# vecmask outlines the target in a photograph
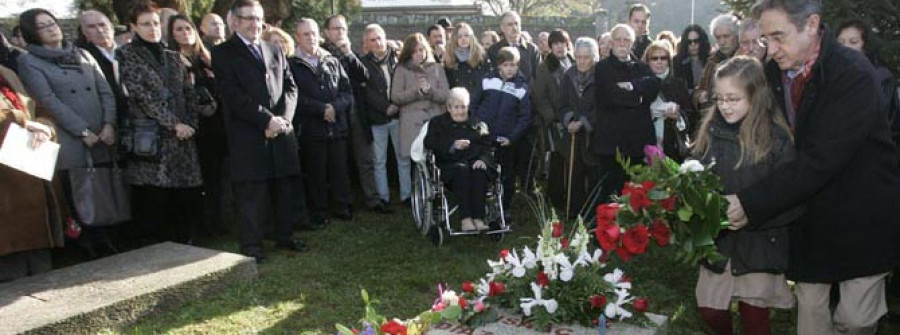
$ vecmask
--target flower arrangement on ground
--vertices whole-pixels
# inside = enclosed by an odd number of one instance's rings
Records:
[[[693,264],[702,259],[718,260],[724,257],[717,252],[714,240],[720,231],[728,226],[726,217],[727,201],[721,194],[722,186],[717,175],[713,174],[708,167],[695,160],[688,160],[680,164],[662,154],[662,150],[657,146],[645,146],[646,165],[632,163],[619,157],[619,161],[631,180],[624,185],[620,196],[614,198],[612,202],[601,204],[596,209],[597,228],[594,235],[604,252],[615,253],[622,261],[629,261],[633,257],[644,253],[653,239],[660,248],[674,243],[677,249],[677,259]]]
[[[643,314],[647,307],[647,299],[631,296],[632,282],[620,269],[609,269],[605,263],[602,250],[592,246],[591,237],[580,218],[569,234],[565,234],[564,224],[551,213],[551,217],[545,220],[535,250],[525,247],[518,250],[501,250],[498,259],[487,261],[491,271],[476,282],[465,282],[461,284],[462,293],[442,301],[460,301],[460,317],[458,321],[474,327],[491,320],[492,307],[506,308],[515,313],[521,312],[538,330],[552,324],[578,323],[587,326],[606,327],[606,320],[622,320],[631,318],[640,324],[647,321]],[[444,306],[436,305],[436,311]],[[443,297],[449,295],[444,290]]]

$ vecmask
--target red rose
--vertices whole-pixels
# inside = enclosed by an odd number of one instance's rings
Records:
[[[549,286],[550,282],[549,278],[546,273],[542,271],[537,274],[537,281],[538,285],[542,287],[546,287]]]
[[[592,308],[601,308],[606,305],[607,301],[607,300],[606,296],[602,295],[592,295],[590,298],[590,303]]]
[[[649,243],[649,232],[646,226],[638,224],[625,232],[622,243],[623,247],[631,254],[644,254]]]
[[[641,186],[637,188],[635,184],[627,183],[631,185],[625,187],[622,192],[622,196],[629,196],[629,204],[636,214],[642,210],[642,209],[651,205],[651,201],[647,195],[648,188]],[[650,183],[652,186],[652,182],[645,182],[645,184]]]
[[[557,238],[561,237],[563,233],[564,227],[562,223],[558,221],[552,223],[552,236],[553,238]]]
[[[502,249],[499,254],[500,260],[505,260],[505,258],[507,258],[509,254],[509,250],[507,249]]]
[[[604,226],[598,226],[595,235],[597,240],[601,247],[604,251],[608,251],[615,250],[618,246],[619,240],[621,236],[620,228],[618,225],[610,223]]]
[[[502,282],[492,281],[489,284],[489,296],[497,296],[502,295],[505,291],[505,286]]]
[[[630,282],[633,280],[627,275],[625,274],[624,273],[620,279],[620,282]]]
[[[462,287],[463,292],[471,293],[474,292],[474,284],[470,281],[463,281],[461,289]]]
[[[381,326],[381,331],[387,334],[392,335],[406,335],[407,331],[406,327],[395,320],[393,320],[387,323],[386,323]]]
[[[651,236],[655,239],[657,244],[662,247],[667,246],[670,241],[672,232],[668,226],[663,220],[657,219],[651,224],[650,231]]]
[[[466,299],[465,299],[461,297],[458,300],[458,304],[461,309],[465,309],[467,307],[467,303]]]
[[[629,252],[626,248],[619,248],[615,250],[619,257],[621,259],[626,262],[631,260],[631,259],[634,255]]]
[[[633,302],[633,306],[636,312],[644,312],[647,310],[648,306],[648,299],[646,298],[640,297],[642,298],[636,298]]]
[[[660,200],[659,203],[664,210],[669,211],[674,211],[677,203],[677,197],[674,195],[671,196],[665,199]]]
[[[568,238],[563,237],[561,240],[561,245],[563,249],[565,249],[569,247],[569,244],[570,242]]]
[[[616,219],[617,212],[621,209],[621,205],[617,203],[606,203],[598,206],[596,210],[597,222],[597,226],[614,223]]]
[[[651,181],[646,181],[642,183],[641,184],[645,191],[649,191],[653,189],[656,185],[655,182]]]

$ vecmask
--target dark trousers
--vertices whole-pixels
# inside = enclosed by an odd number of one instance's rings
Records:
[[[459,208],[460,217],[464,218],[483,219],[485,215],[485,202],[487,178],[487,170],[473,169],[470,164],[454,164],[442,168],[442,178],[449,182],[452,186],[452,191]]]
[[[610,201],[610,196],[614,194],[620,194],[621,191],[627,179],[625,172],[621,165],[616,160],[615,155],[599,155],[597,170],[599,174],[598,178],[603,178],[600,194],[599,203],[606,203]],[[643,157],[629,157],[631,164],[639,164],[643,161]]]
[[[181,188],[167,188],[151,186],[144,186],[132,185],[133,217],[137,225],[135,231],[141,234],[142,239],[150,238],[155,241],[172,241],[180,243],[189,243],[193,236],[202,204],[201,188],[197,187]]]
[[[539,167],[541,156],[538,152],[539,149],[532,134],[533,131],[530,127],[526,132],[517,142],[514,146],[515,165],[513,170],[507,169],[505,171],[514,172],[518,179],[521,190],[527,193],[533,193],[535,186],[535,179],[537,171]]]
[[[291,243],[293,235],[293,226],[296,215],[295,207],[292,201],[295,194],[293,189],[296,182],[297,176],[276,178],[264,181],[233,182],[233,187],[239,211],[239,240],[242,253],[261,253],[263,249],[263,240],[267,225],[270,220],[270,215],[274,214],[272,229],[273,236],[277,243]]]
[[[374,170],[374,155],[371,143],[367,136],[371,131],[371,127],[369,127],[362,122],[356,105],[354,105],[351,110],[350,144],[359,178],[359,182],[364,198],[366,208],[372,208],[382,203],[381,199],[377,191]]]
[[[304,173],[306,174],[307,195],[312,201],[311,215],[315,221],[327,218],[329,207],[329,194],[334,198],[341,211],[350,211],[349,184],[347,165],[346,139],[339,139],[320,141],[301,138],[301,155]]]
[[[228,167],[226,156],[215,152],[210,152],[198,151],[203,181],[203,225],[202,229],[204,234],[215,235],[223,234],[226,228],[223,221],[224,186],[227,182],[224,178]]]
[[[588,166],[581,160],[576,157],[572,168],[570,206],[568,214],[570,218],[576,218],[578,214],[589,215],[596,204],[592,203],[594,199],[589,199],[589,196],[596,186],[599,180],[598,168],[595,166]],[[586,209],[583,213],[581,209]]]
[[[497,151],[496,157],[501,168],[501,182],[503,186],[503,200],[504,213],[509,213],[509,209],[513,198],[516,192],[516,172],[520,170],[518,153],[521,147],[524,146],[524,143],[513,143],[506,147],[500,147]]]

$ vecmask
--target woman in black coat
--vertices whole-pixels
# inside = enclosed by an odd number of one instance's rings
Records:
[[[658,41],[651,44],[647,49],[644,55],[643,60],[661,81],[660,93],[650,106],[658,145],[662,147],[665,155],[681,163],[688,154],[688,144],[696,124],[699,120],[699,114],[694,109],[690,101],[690,94],[683,80],[672,75],[671,71],[672,58],[668,43]]]
[[[211,68],[211,56],[201,40],[198,31],[192,21],[186,16],[180,14],[170,18],[168,25],[169,48],[179,53],[183,63],[188,71],[193,82],[195,94],[198,104],[212,106],[199,115],[199,128],[197,132],[197,148],[203,181],[204,201],[203,220],[204,224],[202,233],[214,235],[222,232],[224,228],[222,216],[223,208],[223,183],[224,169],[228,166],[225,161],[228,149],[224,126],[223,112],[216,100],[215,78]]]
[[[457,87],[451,90],[447,100],[448,112],[435,117],[430,120],[424,146],[436,155],[436,162],[441,171],[442,182],[451,184],[454,196],[459,204],[459,211],[462,218],[461,227],[462,231],[483,230],[489,229],[484,221],[486,188],[493,164],[491,149],[491,141],[487,125],[476,117],[470,117],[468,112],[469,94],[465,89]]]
[[[672,67],[674,76],[682,79],[686,82],[688,89],[692,92],[694,88],[698,85],[711,51],[711,46],[708,35],[700,25],[692,24],[684,29],[677,47],[677,52]]]
[[[562,126],[566,129],[565,136],[560,144],[559,151],[565,159],[566,163],[573,162],[571,179],[566,179],[567,183],[571,182],[571,193],[567,192],[566,196],[569,200],[568,217],[574,217],[579,214],[585,217],[593,206],[587,202],[593,199],[587,199],[599,180],[596,168],[597,161],[590,151],[590,138],[597,122],[597,117],[595,97],[596,89],[594,73],[596,64],[600,60],[598,43],[592,38],[583,37],[576,40],[574,49],[575,57],[575,65],[567,69],[560,80],[558,99],[559,110],[558,117]],[[568,157],[573,150],[575,157]],[[570,147],[574,143],[575,149]],[[567,165],[566,172],[570,171]]]
[[[491,63],[487,56],[485,49],[479,43],[475,33],[471,26],[465,23],[458,23],[451,42],[449,43],[446,55],[443,59],[443,61],[448,82],[450,88],[457,87],[462,87],[467,89],[471,93],[480,84],[482,79],[491,71]]]

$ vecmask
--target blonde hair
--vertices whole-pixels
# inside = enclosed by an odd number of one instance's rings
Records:
[[[739,85],[746,95],[749,106],[749,110],[741,124],[738,137],[740,148],[740,157],[734,168],[739,168],[746,157],[753,165],[762,162],[774,148],[775,127],[780,128],[786,133],[790,135],[790,130],[777,104],[773,94],[769,88],[762,64],[758,59],[746,56],[734,56],[718,67],[714,77],[717,82],[729,78]],[[720,114],[718,104],[714,104],[706,112],[696,136],[696,140],[692,145],[692,153],[697,156],[706,156],[709,152],[711,140],[709,133],[709,128],[712,120]]]
[[[660,50],[667,52],[668,61],[667,61],[671,69],[671,64],[673,56],[673,52],[671,44],[665,40],[657,40],[650,44],[645,51],[642,57],[643,62],[649,64],[650,58],[653,53]]]
[[[271,37],[275,35],[280,37],[285,40],[287,45],[283,46],[286,48],[285,53],[285,57],[290,57],[294,56],[296,46],[294,40],[288,33],[281,29],[273,26],[266,30],[261,34],[261,39],[271,43]]]
[[[478,39],[473,28],[468,23],[461,22],[456,25],[452,41],[448,43],[447,54],[443,59],[445,68],[454,70],[457,69],[458,64],[455,55],[455,51],[458,47],[458,34],[463,29],[467,29],[470,33],[469,40],[470,38],[470,54],[467,63],[473,68],[478,67],[485,59],[485,51]]]

